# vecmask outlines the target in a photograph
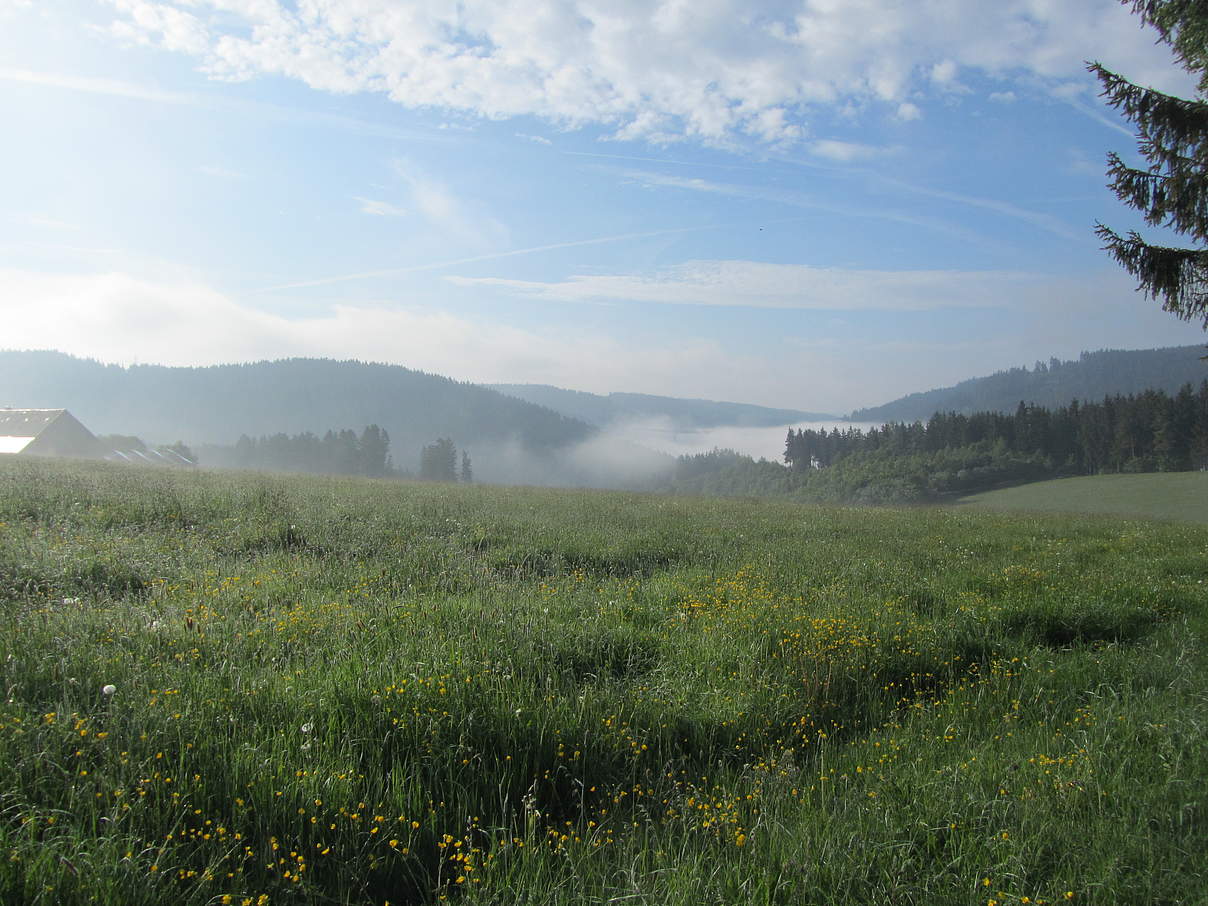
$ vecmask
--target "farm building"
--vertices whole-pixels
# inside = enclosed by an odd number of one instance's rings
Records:
[[[86,458],[100,457],[103,451],[97,438],[65,409],[11,409],[0,409],[0,454],[13,454]]]

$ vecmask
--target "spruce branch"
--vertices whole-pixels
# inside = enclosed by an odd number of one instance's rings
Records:
[[[1096,234],[1106,244],[1102,247],[1111,254],[1123,268],[1139,280],[1138,288],[1151,298],[1162,302],[1163,309],[1182,320],[1189,321],[1203,318],[1203,329],[1208,329],[1208,251],[1155,246],[1147,243],[1133,230],[1123,237],[1102,223],[1096,223]]]

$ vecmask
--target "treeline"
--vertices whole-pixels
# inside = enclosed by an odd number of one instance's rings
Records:
[[[678,456],[671,480],[660,489],[671,493],[710,496],[740,496],[761,497],[789,495],[800,488],[806,476],[794,472],[783,465],[763,459],[758,460],[730,449],[716,448],[710,452]]]
[[[1074,400],[1094,400],[1109,396],[1142,393],[1147,390],[1161,390],[1174,396],[1185,382],[1197,386],[1204,378],[1203,346],[1184,346],[1149,350],[1106,350],[1082,353],[1078,360],[1037,362],[1033,368],[1019,367],[964,381],[954,386],[909,395],[880,406],[855,411],[850,415],[851,421],[878,422],[926,420],[934,412],[954,412],[969,415],[980,412],[1012,413],[1020,399],[1050,409],[1068,405]]]
[[[595,435],[593,427],[536,405],[477,386],[392,365],[317,359],[298,359],[201,367],[129,366],[106,365],[53,352],[0,351],[0,384],[7,394],[1,403],[40,408],[66,407],[95,433],[119,432],[154,438],[181,438],[199,451],[204,444],[230,446],[241,436],[271,435],[274,446],[303,432],[334,426],[378,425],[389,434],[396,461],[414,471],[422,446],[440,437],[450,437],[476,451],[508,449],[526,457],[537,454],[551,458]],[[528,474],[502,472],[506,457],[493,455],[479,465],[477,478],[498,481],[523,480]]]
[[[785,466],[725,450],[679,458],[669,490],[675,493],[787,497],[810,502],[878,504],[906,504],[933,501],[1015,483],[1108,472],[1181,471],[1208,468],[1208,380],[1196,391],[1187,383],[1172,396],[1160,390],[1126,396],[1110,396],[1097,403],[1073,403],[1053,410],[1020,403],[1013,415],[991,412],[971,414],[937,413],[925,422],[893,423],[869,430],[790,430],[786,439]]]
[[[900,457],[981,445],[999,448],[1017,456],[1041,458],[1051,470],[1071,475],[1122,472],[1182,471],[1208,467],[1208,379],[1197,390],[1185,383],[1173,397],[1160,390],[1149,390],[1135,395],[1106,397],[1100,403],[1075,403],[1052,410],[1020,402],[1013,416],[991,411],[973,414],[935,413],[927,422],[893,423],[866,431],[790,431],[786,441],[785,462],[797,472],[829,467],[846,457],[882,451]]]
[[[370,424],[358,435],[354,430],[327,431],[322,437],[310,432],[291,435],[280,433],[253,438],[245,434],[240,436],[233,447],[202,447],[203,464],[240,469],[383,477],[396,474],[389,451],[390,439],[387,432],[375,424]]]
[[[460,472],[458,468],[458,451],[453,441],[448,438],[441,438],[433,443],[422,447],[419,476],[422,480],[453,482],[459,481],[467,483],[474,481],[471,461],[468,451],[462,450],[460,458]]]

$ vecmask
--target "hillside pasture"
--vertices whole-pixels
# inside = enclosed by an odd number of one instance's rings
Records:
[[[930,509],[868,511],[766,502],[125,468],[7,460],[0,473],[0,902],[38,904],[576,904],[1167,904],[1201,902],[1208,882],[1208,653],[1208,528],[1197,525]]]
[[[968,496],[961,499],[957,506],[1001,512],[1019,512],[1118,515],[1123,517],[1208,523],[1208,471],[1139,474],[1117,474],[1079,477],[1030,483]]]

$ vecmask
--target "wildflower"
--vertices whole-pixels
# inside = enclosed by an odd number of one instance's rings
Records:
[[[107,697],[113,695],[116,691],[116,687],[112,684],[107,684],[102,687],[101,691],[103,695]]]

